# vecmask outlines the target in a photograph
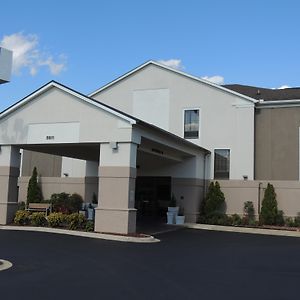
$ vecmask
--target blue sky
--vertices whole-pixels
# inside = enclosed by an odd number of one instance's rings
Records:
[[[190,74],[214,80],[218,82],[247,84],[275,88],[283,86],[300,86],[300,20],[299,16],[300,1],[250,0],[180,1],[157,0],[97,1],[88,0],[82,1],[51,0],[51,2],[27,0],[28,1],[4,1],[1,6],[0,44],[17,48],[18,56],[15,60],[14,71],[10,83],[0,85],[0,111],[52,79],[56,80],[83,93],[89,93],[135,67],[150,59],[168,61],[174,58],[173,65]]]

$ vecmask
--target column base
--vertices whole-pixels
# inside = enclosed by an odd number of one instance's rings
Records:
[[[97,232],[116,233],[125,234],[136,233],[136,209],[120,209],[108,208],[110,209],[104,208],[95,208],[95,231]]]
[[[12,223],[16,212],[18,207],[18,203],[16,202],[7,202],[5,203],[0,203],[0,225],[6,225]]]

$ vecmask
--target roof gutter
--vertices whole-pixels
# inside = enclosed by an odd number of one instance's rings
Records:
[[[259,101],[256,106],[258,108],[262,108],[279,107],[287,107],[296,106],[300,106],[300,99],[291,99],[289,100],[275,100],[271,101],[259,100]]]

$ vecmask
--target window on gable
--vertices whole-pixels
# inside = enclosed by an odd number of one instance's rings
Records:
[[[230,150],[228,149],[216,149],[214,152],[214,179],[229,179],[230,175]]]
[[[195,139],[199,138],[199,109],[194,109],[190,110],[185,110],[184,113],[184,138],[189,139]]]

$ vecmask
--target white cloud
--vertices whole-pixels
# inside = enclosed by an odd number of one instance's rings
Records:
[[[182,61],[179,59],[170,59],[168,60],[159,60],[158,62],[169,67],[179,70],[183,70],[184,68],[183,64],[182,66]]]
[[[22,69],[28,69],[30,74],[33,76],[36,75],[41,67],[47,67],[52,75],[57,75],[66,68],[66,58],[63,56],[59,56],[58,61],[54,60],[52,56],[45,52],[40,50],[39,45],[38,36],[34,34],[30,34],[26,35],[20,32],[9,35],[5,35],[0,42],[0,46],[2,46],[13,51],[13,74],[20,74]]]
[[[223,77],[219,75],[214,75],[216,76],[210,76],[212,77],[206,76],[201,77],[201,78],[216,84],[220,85],[224,84],[224,77]]]
[[[277,88],[278,89],[284,89],[289,88],[291,87],[287,85],[283,85]]]
[[[159,60],[158,62],[169,67],[179,70],[183,70],[184,68],[184,67],[181,60],[179,59],[171,59],[167,60]],[[214,75],[216,76],[205,76],[201,77],[201,78],[211,82],[217,84],[221,85],[224,84],[224,77],[223,77],[219,75]]]
[[[58,63],[54,62],[52,57],[51,56],[46,59],[47,60],[41,61],[39,61],[39,66],[48,66],[50,70],[51,74],[56,75],[57,75],[66,68],[64,63]]]

